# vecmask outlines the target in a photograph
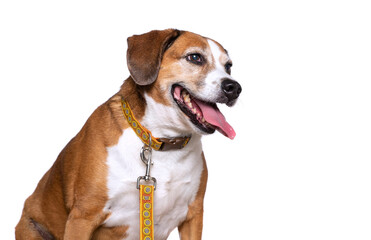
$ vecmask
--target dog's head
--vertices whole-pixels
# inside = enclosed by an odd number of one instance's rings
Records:
[[[173,29],[169,29],[161,31],[153,31],[140,35],[134,35],[128,39],[127,63],[131,76],[137,85],[148,86],[147,91],[155,101],[173,108],[181,118],[186,119],[192,129],[201,133],[212,133],[217,129],[226,136],[233,139],[235,135],[233,128],[227,123],[223,115],[219,110],[216,103],[222,103],[230,106],[234,105],[242,89],[239,83],[231,77],[232,62],[227,52],[220,44],[215,41],[190,32],[181,31]]]

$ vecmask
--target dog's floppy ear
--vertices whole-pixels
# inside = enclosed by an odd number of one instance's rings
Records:
[[[171,47],[170,46],[180,34],[180,31],[175,29],[168,29],[160,31],[156,30],[140,35],[135,35],[127,39],[128,42],[127,59],[128,68],[133,79],[138,85],[148,85],[154,82],[157,78],[160,67],[163,54],[167,48]]]

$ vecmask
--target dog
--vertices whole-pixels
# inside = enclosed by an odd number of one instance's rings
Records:
[[[94,111],[80,131],[64,148],[53,165],[41,179],[32,195],[25,202],[23,212],[15,231],[16,239],[41,239],[45,240],[60,239],[70,240],[105,239],[119,239],[136,240],[140,239],[139,209],[139,192],[136,185],[155,185],[154,200],[154,238],[158,240],[166,239],[174,228],[178,228],[181,239],[201,240],[203,220],[203,203],[207,182],[207,167],[201,144],[201,135],[212,134],[217,130],[230,139],[235,138],[235,132],[218,108],[217,103],[233,106],[237,100],[242,90],[241,85],[231,77],[232,62],[226,50],[216,41],[190,32],[173,29],[153,31],[128,38],[127,63],[130,75],[124,82],[119,91]],[[143,158],[147,160],[147,164],[142,163]],[[147,178],[140,178],[146,172]]]

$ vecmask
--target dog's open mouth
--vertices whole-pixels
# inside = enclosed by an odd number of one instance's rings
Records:
[[[229,124],[226,120],[224,116],[217,107],[216,103],[212,103],[206,102],[196,98],[189,93],[186,89],[178,85],[173,85],[172,90],[172,94],[175,101],[179,107],[189,118],[192,123],[196,126],[203,131],[207,133],[212,133],[217,130],[227,137],[233,139],[236,135],[234,130]]]

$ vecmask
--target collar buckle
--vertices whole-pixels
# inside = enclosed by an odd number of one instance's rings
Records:
[[[162,142],[164,142],[163,143],[160,149],[161,151],[165,151],[175,149],[181,149],[185,147],[188,143],[190,139],[190,137],[176,137],[174,138],[159,138],[158,140]]]

